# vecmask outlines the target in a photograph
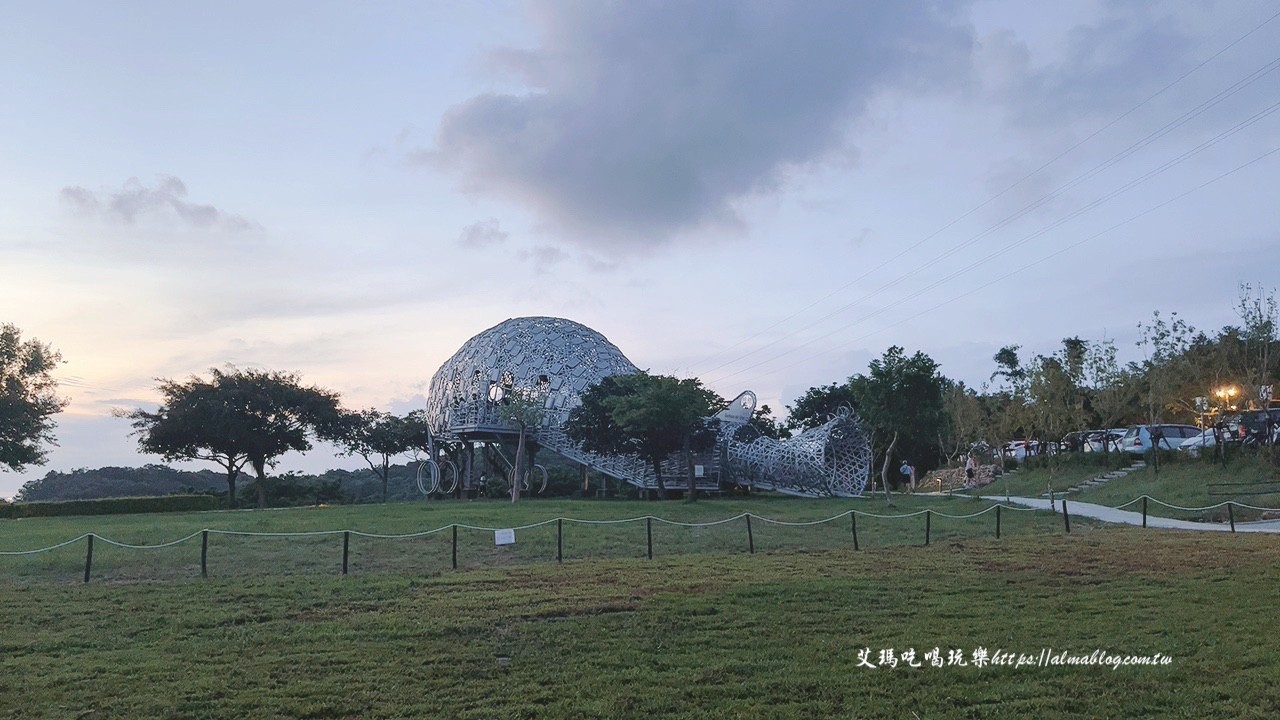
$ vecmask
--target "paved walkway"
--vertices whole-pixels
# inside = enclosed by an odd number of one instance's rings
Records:
[[[1068,513],[1073,516],[1086,517],[1112,523],[1142,526],[1142,513],[1122,510],[1107,506],[1076,501],[1068,498]],[[1154,528],[1201,531],[1231,531],[1230,523],[1197,522],[1159,517],[1149,514],[1147,518],[1147,527]],[[1280,521],[1268,520],[1269,521],[1236,522],[1236,532],[1280,533]],[[1011,504],[1050,510],[1050,501],[1046,498],[1008,497],[1007,502]],[[1005,501],[1005,497],[989,496],[983,499],[994,501]],[[1054,503],[1054,509],[1061,511],[1060,498]]]

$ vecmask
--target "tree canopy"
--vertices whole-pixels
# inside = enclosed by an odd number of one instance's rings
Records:
[[[425,447],[429,444],[429,434],[420,413],[402,417],[371,408],[361,411],[343,413],[333,438],[336,445],[347,455],[356,455],[363,458],[382,483],[382,501],[387,502],[391,459],[395,456]]]
[[[337,393],[316,387],[303,386],[297,374],[233,368],[222,370],[214,368],[208,381],[195,375],[184,382],[162,379],[158,388],[164,400],[155,412],[140,408],[120,413],[132,421],[141,451],[160,455],[167,460],[206,460],[220,465],[227,474],[229,504],[235,507],[235,481],[241,469],[247,465],[253,469],[257,478],[259,506],[266,506],[266,467],[272,467],[285,452],[310,450],[312,438],[336,439],[342,427]]]
[[[67,401],[57,395],[57,382],[51,373],[62,360],[58,352],[34,339],[24,341],[18,328],[10,323],[0,326],[0,469],[19,471],[30,465],[42,465],[46,460],[45,445],[55,444],[53,417],[66,406]]]
[[[723,400],[696,380],[641,373],[611,376],[588,388],[582,397],[582,404],[571,412],[565,426],[566,434],[592,452],[634,455],[649,462],[655,473],[660,496],[667,496],[662,461],[680,451],[685,459],[689,500],[696,496],[696,482],[692,466],[692,453],[707,449],[715,442],[715,432],[708,419],[724,405]]]

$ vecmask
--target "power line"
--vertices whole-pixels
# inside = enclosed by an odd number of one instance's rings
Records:
[[[1276,12],[1155,92],[999,192],[883,262],[820,298],[709,357],[708,363],[735,348],[796,317],[856,284],[916,249],[998,199],[1146,105],[1279,17],[1280,12]],[[1112,166],[1228,98],[1280,66],[1278,58],[1140,140],[1093,169],[1054,191],[952,250],[916,270],[936,264],[986,235],[1024,216],[1060,194]],[[867,295],[843,306],[813,322],[748,352],[709,368],[707,374],[746,358],[819,323],[878,293],[894,283],[889,283]]]
[[[996,223],[928,261],[913,268],[856,299],[749,352],[715,367],[710,372],[746,358],[815,326],[875,296],[915,274],[939,263],[976,243],[980,240],[1022,218],[1070,190],[1110,168],[1229,98],[1260,79],[1280,68],[1280,58],[1276,58],[1225,89],[1135,142],[1106,160]],[[1070,219],[1111,198],[1107,195],[1066,218]],[[1239,131],[1239,125],[1210,141],[1211,145]],[[1254,116],[1244,126],[1252,124],[1262,118]]]
[[[895,322],[822,351],[809,356],[808,359],[820,357],[932,312],[1010,278],[1020,273],[1142,218],[1243,170],[1267,158],[1280,152],[1280,147],[1276,147],[1240,165],[1171,198],[1148,208],[1126,219],[1082,239],[1064,246],[1044,257],[1024,265],[979,286],[941,302]],[[797,363],[791,363],[778,370],[794,367]],[[760,375],[748,379],[748,382],[759,379]],[[718,382],[733,376],[726,376],[714,382]]]

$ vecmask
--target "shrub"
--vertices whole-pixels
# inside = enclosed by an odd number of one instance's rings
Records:
[[[203,511],[220,508],[221,500],[217,496],[206,494],[192,495],[176,495],[156,497],[111,498],[91,500],[16,503],[7,505],[0,505],[0,518],[14,519],[18,518],[81,515],[129,514],[138,513]]]

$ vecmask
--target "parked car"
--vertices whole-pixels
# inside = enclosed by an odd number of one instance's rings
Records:
[[[1217,431],[1213,428],[1208,428],[1193,436],[1184,439],[1177,449],[1181,452],[1185,453],[1191,457],[1199,457],[1201,452],[1212,451],[1217,445]],[[1229,440],[1229,438],[1224,438],[1224,440]]]
[[[1274,435],[1280,424],[1280,409],[1247,411],[1233,416],[1227,417],[1224,421],[1224,427],[1231,435],[1233,441],[1239,441],[1248,437],[1256,441],[1265,441],[1269,432]]]
[[[1104,439],[1105,438],[1105,451],[1116,451],[1119,447],[1119,442],[1127,432],[1127,428],[1115,428],[1107,430],[1094,430],[1088,432],[1088,436],[1083,448],[1083,452],[1104,452]]]
[[[1156,428],[1159,432],[1161,439],[1159,445],[1160,449],[1172,450],[1182,445],[1185,439],[1201,434],[1201,429],[1190,425],[1160,424],[1155,426],[1141,425],[1130,426],[1119,443],[1119,449],[1131,455],[1142,456],[1153,447],[1152,428]]]

